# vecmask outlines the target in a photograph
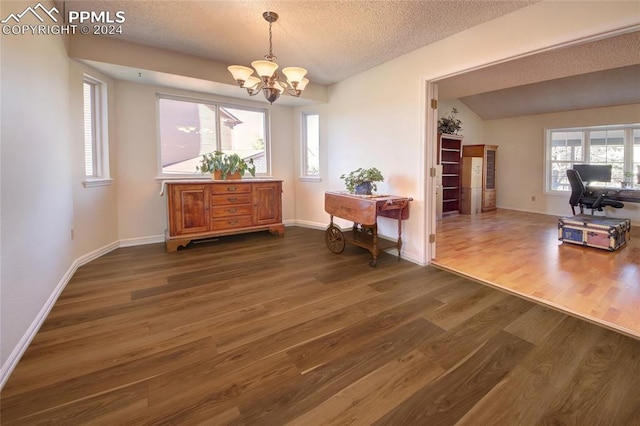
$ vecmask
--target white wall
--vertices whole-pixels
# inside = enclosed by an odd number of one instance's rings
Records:
[[[39,326],[58,293],[69,278],[75,259],[116,240],[115,220],[109,218],[115,211],[115,189],[106,187],[86,189],[81,184],[83,177],[82,100],[82,66],[68,59],[63,38],[58,36],[2,35],[1,65],[2,107],[1,141],[1,199],[2,203],[1,230],[0,341],[1,381],[5,379]],[[3,2],[0,16],[13,12],[20,12],[33,3],[26,2]],[[75,228],[75,240],[71,239],[71,227]],[[44,2],[48,8],[51,2]]]
[[[71,166],[69,116],[69,66],[61,37],[48,37],[15,36],[3,37],[1,59],[2,77],[2,167],[1,174],[2,220],[1,346],[1,359],[4,364],[51,294],[73,259],[73,248],[70,241],[70,231],[73,221],[72,182],[69,170]]]
[[[157,93],[167,94],[264,108],[265,104],[246,100],[230,99],[209,94],[192,92],[151,85],[134,83],[119,80],[116,85],[117,154],[118,169],[116,177],[117,183],[119,240],[126,242],[163,241],[167,225],[166,206],[166,197],[159,196],[160,186],[158,160],[159,148],[157,119]],[[290,221],[294,219],[294,194],[293,173],[292,108],[283,106],[274,105],[269,107],[271,137],[272,177],[283,180],[283,220]]]
[[[411,217],[405,224],[403,256],[419,262],[426,262],[428,258],[426,239],[428,231],[426,212],[432,209],[426,196],[428,185],[434,185],[433,180],[424,177],[425,171],[433,161],[426,146],[426,133],[435,131],[425,120],[426,90],[424,80],[433,80],[480,66],[534,52],[578,39],[638,24],[640,20],[635,2],[585,2],[541,2],[457,34],[453,36],[405,55],[338,83],[330,87],[328,104],[317,107],[301,107],[296,109],[296,114],[306,111],[319,111],[321,122],[328,123],[322,129],[320,140],[323,157],[327,159],[321,171],[322,182],[297,182],[296,205],[296,218],[302,222],[326,224],[329,218],[324,211],[322,193],[326,190],[344,189],[343,183],[339,179],[340,174],[361,167],[375,166],[381,169],[387,179],[378,192],[412,196]],[[395,236],[394,224],[384,223],[379,230],[383,235]]]
[[[117,180],[108,186],[85,187],[82,183],[85,177],[84,158],[83,93],[83,78],[85,73],[90,76],[103,82],[107,85],[107,100],[108,104],[107,121],[109,141],[110,176],[115,177],[117,170],[117,145],[115,141],[116,128],[115,113],[115,81],[107,76],[93,69],[75,61],[69,60],[69,117],[71,161],[70,170],[72,177],[73,198],[74,258],[79,258],[108,245],[113,244],[117,241],[118,226],[116,213],[117,209]]]
[[[451,112],[452,108],[456,108],[458,112],[457,117],[462,123],[462,130],[458,133],[463,136],[463,145],[469,145],[484,144],[485,122],[474,112],[458,99],[452,100],[440,100],[438,103],[438,117],[448,116]]]
[[[560,113],[544,114],[485,121],[485,142],[498,145],[497,168],[497,207],[556,215],[571,215],[571,210],[568,201],[570,195],[544,195],[544,159],[545,129],[554,128],[636,123],[640,122],[640,104],[583,110]],[[607,216],[631,218],[634,223],[640,222],[640,203],[625,203],[625,208],[621,209],[606,208]],[[531,201],[531,196],[535,197],[535,201]]]
[[[572,214],[568,203],[569,195],[544,194],[544,177],[545,169],[544,158],[545,130],[551,128],[590,126],[636,123],[640,122],[640,105],[630,105],[526,116],[484,121],[459,100],[445,100],[439,102],[439,117],[449,113],[453,106],[458,109],[463,128],[462,132],[464,145],[477,144],[498,144],[497,177],[497,204],[499,208],[562,216]],[[640,204],[627,202],[624,209],[606,208],[607,216],[631,218],[633,223],[640,222]]]

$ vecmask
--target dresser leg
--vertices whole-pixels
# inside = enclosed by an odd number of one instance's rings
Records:
[[[270,233],[275,235],[280,236],[284,235],[285,231],[285,228],[283,224],[278,224],[269,227],[269,231]]]
[[[171,253],[176,252],[179,247],[186,247],[191,241],[191,239],[173,239],[171,240],[167,240],[165,241],[166,251],[167,253]]]

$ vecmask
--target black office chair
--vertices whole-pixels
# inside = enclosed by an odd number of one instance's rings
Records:
[[[580,214],[584,214],[584,207],[591,209],[591,213],[593,216],[595,210],[599,211],[603,211],[603,207],[609,206],[615,208],[623,208],[624,204],[616,200],[609,198],[607,198],[605,193],[591,196],[587,194],[586,188],[577,170],[569,169],[566,172],[572,190],[569,202],[571,206],[573,214],[576,215],[575,207],[579,206],[580,210]]]

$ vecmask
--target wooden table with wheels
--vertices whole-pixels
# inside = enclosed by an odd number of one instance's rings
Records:
[[[372,259],[369,263],[371,267],[376,267],[379,253],[390,248],[396,248],[400,260],[402,247],[401,230],[402,221],[409,218],[409,203],[413,198],[387,195],[381,196],[355,195],[341,192],[325,192],[325,211],[330,214],[330,223],[325,234],[326,244],[330,251],[337,254],[342,253],[347,241],[368,250],[372,253]],[[377,228],[377,220],[378,216],[397,219],[398,223],[398,238],[396,242],[378,237]],[[334,216],[353,222],[352,231],[344,232],[333,223]]]

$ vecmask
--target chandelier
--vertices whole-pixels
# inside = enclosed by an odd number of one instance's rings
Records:
[[[237,65],[228,66],[228,69],[231,73],[239,86],[246,89],[249,95],[253,96],[262,91],[265,97],[271,104],[279,98],[280,94],[284,91],[293,96],[299,97],[309,81],[305,76],[307,70],[300,67],[289,67],[282,69],[282,73],[286,76],[287,82],[280,81],[277,71],[279,65],[274,61],[278,58],[272,54],[272,23],[277,21],[279,14],[269,11],[265,11],[262,16],[269,24],[269,53],[264,56],[265,60],[258,60],[251,63],[253,69],[248,67]],[[254,69],[259,78],[253,75]]]

